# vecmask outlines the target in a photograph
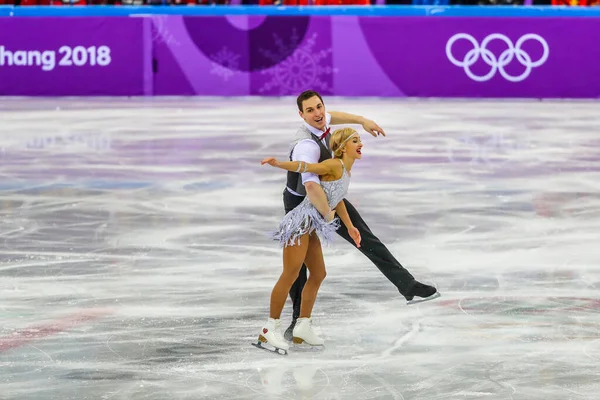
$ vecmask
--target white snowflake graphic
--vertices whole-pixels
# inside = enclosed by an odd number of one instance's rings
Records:
[[[156,43],[163,43],[167,45],[181,46],[181,44],[169,30],[166,26],[169,16],[165,15],[155,15],[151,17],[153,23],[154,29],[152,40]]]
[[[223,47],[220,51],[210,57],[212,61],[212,67],[210,73],[216,75],[220,77],[225,81],[229,80],[233,76],[239,73],[239,61],[240,55],[232,52],[227,47]]]
[[[330,66],[323,65],[326,58],[333,50],[330,48],[314,52],[314,48],[317,40],[317,33],[313,34],[304,45],[300,46],[300,39],[295,30],[290,38],[290,43],[287,47],[281,38],[274,34],[274,41],[277,47],[277,54],[267,50],[260,50],[262,54],[274,62],[281,60],[285,55],[290,53],[290,49],[296,49],[291,55],[275,66],[266,70],[262,71],[262,75],[267,74],[271,76],[271,80],[267,82],[259,89],[259,93],[270,92],[275,89],[279,89],[280,94],[296,93],[310,87],[317,91],[326,92],[332,90],[331,86],[324,77],[331,75],[337,71]]]

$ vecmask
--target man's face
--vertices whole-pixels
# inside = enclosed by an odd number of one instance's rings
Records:
[[[325,108],[324,104],[321,101],[318,96],[315,96],[303,101],[302,104],[303,111],[299,112],[300,115],[304,120],[307,123],[311,126],[322,131],[323,131],[326,125]]]

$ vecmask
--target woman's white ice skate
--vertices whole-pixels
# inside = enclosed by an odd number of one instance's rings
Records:
[[[256,347],[282,355],[288,355],[289,344],[284,338],[281,332],[281,324],[279,319],[269,318],[267,322],[260,331],[257,342],[252,344]]]
[[[293,336],[292,340],[294,344],[299,345],[305,345],[318,347],[324,345],[324,339],[317,335],[315,331],[312,326],[312,322],[311,318],[298,318],[295,326],[293,332]]]

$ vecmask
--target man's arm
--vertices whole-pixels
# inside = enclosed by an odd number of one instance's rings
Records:
[[[364,130],[374,136],[381,135],[385,136],[385,133],[382,128],[378,126],[375,122],[366,118],[365,117],[338,111],[330,111],[331,118],[330,125],[351,124],[358,124],[362,126]]]
[[[331,118],[330,125],[349,124],[358,124],[362,125],[366,119],[362,116],[346,113],[339,111],[329,111]]]
[[[331,220],[333,217],[332,212],[328,204],[326,195],[320,183],[319,177],[313,173],[306,172],[301,174],[301,178],[306,190],[307,196],[312,204],[327,221]],[[308,163],[318,163],[320,156],[320,150],[318,145],[312,140],[306,140],[297,144],[293,152],[292,160],[297,161],[304,161]]]
[[[310,202],[319,212],[324,218],[328,222],[333,219],[334,215],[331,210],[328,203],[326,195],[321,185],[315,182],[309,181],[305,185],[306,192]]]

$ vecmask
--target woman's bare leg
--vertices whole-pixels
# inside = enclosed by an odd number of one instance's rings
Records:
[[[283,270],[271,293],[270,306],[270,317],[274,319],[279,319],[287,298],[287,296],[294,282],[298,277],[299,272],[306,256],[307,250],[309,246],[309,234],[304,234],[300,240],[300,244],[284,247],[283,252]]]
[[[310,237],[304,263],[309,271],[309,276],[302,292],[301,299],[300,318],[310,318],[316,299],[318,291],[322,283],[326,276],[326,273],[321,244],[317,235],[313,233]]]

